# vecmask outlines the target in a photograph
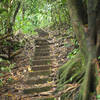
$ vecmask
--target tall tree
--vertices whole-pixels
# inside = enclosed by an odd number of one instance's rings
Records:
[[[89,100],[90,94],[92,92],[97,92],[97,94],[99,90],[98,89],[96,90],[100,83],[98,81],[98,85],[96,84],[97,80],[97,78],[95,78],[100,76],[97,74],[97,70],[99,74],[99,66],[98,59],[97,59],[100,55],[100,23],[100,12],[99,7],[100,1],[98,0],[88,0],[88,3],[87,0],[84,0],[84,2],[81,0],[68,0],[68,6],[71,19],[74,32],[75,32],[77,39],[79,42],[80,46],[80,50],[85,62],[84,63],[82,66],[85,68],[85,75],[84,79],[83,84],[81,87],[80,91],[81,97],[79,100]]]

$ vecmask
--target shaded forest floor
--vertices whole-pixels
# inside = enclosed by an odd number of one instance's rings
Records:
[[[23,90],[23,88],[27,88],[25,89],[29,88],[21,85],[22,84],[24,84],[22,80],[26,80],[27,78],[27,74],[31,72],[32,71],[31,68],[31,61],[33,58],[35,51],[35,42],[34,44],[35,39],[39,37],[38,35],[36,36],[28,36],[23,35],[19,34],[21,35],[17,34],[19,35],[18,37],[18,41],[22,39],[23,38],[25,38],[26,40],[24,47],[22,49],[21,53],[20,53],[14,57],[15,58],[11,60],[12,65],[14,62],[14,66],[10,72],[3,72],[4,74],[4,76],[0,76],[3,80],[3,84],[1,88],[0,89],[0,100],[11,100],[12,96],[14,99],[12,100],[16,100],[16,98],[19,98],[18,100],[20,100],[20,98],[22,98],[24,98],[22,99],[25,100],[30,100],[30,99],[23,99],[25,98],[26,96],[22,94],[21,95],[21,90]],[[55,62],[52,64],[57,66],[56,71],[52,74],[56,74],[57,70],[58,67],[64,64],[68,59],[68,53],[72,51],[75,47],[75,45],[71,42],[71,38],[72,40],[73,38],[74,37],[66,35],[63,31],[63,34],[59,35],[57,31],[51,31],[47,29],[44,31],[47,31],[49,33],[50,41],[54,43],[52,47],[51,47],[53,51],[56,58],[56,61],[58,62]],[[1,63],[0,66],[5,66],[3,65],[7,66],[9,64],[5,63]],[[38,32],[41,30],[37,30]],[[55,80],[56,82],[56,77]],[[27,36],[27,39],[26,38]]]

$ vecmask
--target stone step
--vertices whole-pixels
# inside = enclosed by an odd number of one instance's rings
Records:
[[[54,96],[53,95],[47,96],[42,96],[41,98],[41,94],[39,98],[39,96],[37,97],[33,97],[32,100],[56,100]]]
[[[33,66],[32,69],[34,71],[47,70],[52,68],[52,66],[48,65],[50,66],[46,65],[42,65],[44,66]]]
[[[37,84],[35,85],[42,84],[52,81],[50,80],[53,80],[49,77],[44,78],[46,77],[43,78],[39,78],[35,79],[36,77],[35,78],[28,80],[25,82],[24,83],[28,85],[33,85]]]
[[[46,43],[49,43],[47,39],[45,39],[39,38],[35,40],[35,43],[40,42],[44,43],[42,42]]]
[[[43,48],[37,47],[36,46],[35,51],[38,50],[42,51],[51,50],[50,46],[49,48]]]
[[[44,47],[49,46],[49,47],[53,45],[52,43],[42,43],[40,44],[39,43],[35,44],[36,47],[40,46]]]
[[[24,89],[23,92],[25,94],[31,94],[43,92],[50,91],[52,88],[52,86],[48,86],[44,87],[32,88]]]
[[[46,45],[50,45],[54,43],[44,42],[36,42],[35,45],[44,45],[42,46]]]
[[[53,53],[53,51],[47,50],[42,51],[40,50],[35,50],[35,54],[40,53],[44,53],[42,54],[49,53]]]
[[[35,94],[33,95],[29,95],[24,97],[22,96],[23,97],[16,95],[15,94],[12,98],[12,96],[8,96],[6,95],[0,96],[0,100],[55,100],[55,97],[52,95],[46,94],[40,95],[42,94]]]
[[[34,60],[32,61],[32,65],[50,65],[52,62],[52,60],[46,59],[48,60],[44,59],[45,60],[40,59],[42,60]]]
[[[48,52],[40,52],[36,53],[36,51],[34,55],[37,56],[49,56],[51,54]]]
[[[37,60],[33,59],[35,60],[31,60],[35,62],[35,61],[38,62],[42,62],[40,61],[45,62],[50,62],[54,60],[55,59],[45,59]]]
[[[54,88],[58,86],[53,82],[55,81],[47,81],[46,83],[40,84],[35,84],[30,87],[32,88],[36,87],[35,88],[39,87],[43,87],[50,86],[54,87]],[[53,78],[49,79],[52,80],[52,79]],[[47,75],[46,77],[48,77]]]
[[[39,75],[41,75],[46,76],[51,74],[51,71],[49,70],[44,70],[42,71],[37,71],[29,73],[29,77],[34,77],[35,75],[35,77]]]
[[[52,42],[43,42],[39,41],[34,43],[36,44],[34,45],[52,45],[56,43]]]
[[[56,57],[54,56],[34,56],[33,60],[34,59],[36,60],[47,59],[52,59]]]
[[[44,40],[48,41],[51,41],[53,39],[49,37],[45,38],[46,37],[39,37],[35,40],[39,41],[37,40],[41,41],[39,40],[43,41],[41,40],[46,41]]]
[[[46,45],[42,44],[38,45],[40,44],[35,44],[36,47],[50,47],[50,45],[48,44]]]
[[[50,45],[35,45],[35,47],[46,48],[50,48]]]
[[[35,49],[35,52],[53,52],[49,49]]]
[[[38,46],[34,49],[38,50],[37,49],[41,50],[39,49],[45,49],[46,50],[50,49],[50,46]]]
[[[34,61],[38,62],[42,62],[40,61],[45,62],[51,62],[55,60],[57,60],[53,58],[51,59],[45,59],[37,60],[35,59],[30,61],[32,61],[36,62]]]

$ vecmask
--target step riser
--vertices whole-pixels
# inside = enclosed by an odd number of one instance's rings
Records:
[[[48,97],[50,98],[46,98],[38,99],[39,100],[58,100],[54,97]]]
[[[32,67],[33,72],[34,71],[38,71],[43,70],[41,71],[51,69],[51,67],[49,66],[43,66],[45,67],[42,66],[40,67]]]
[[[29,80],[24,83],[28,85],[33,85],[37,84],[38,85],[39,84],[43,84],[49,82],[47,81],[51,81],[51,78],[46,78],[42,79],[34,80]]]
[[[42,60],[46,59],[50,60],[51,58],[50,57],[44,56],[39,56],[41,57],[36,56],[36,57],[33,57],[33,60],[35,58],[35,60]],[[52,58],[53,59],[53,56]]]
[[[36,60],[47,59],[52,59],[56,57],[52,56],[34,56],[33,60],[34,59]]]
[[[36,49],[35,54],[40,53],[44,53],[42,54],[49,53],[53,53],[49,50],[37,50]]]
[[[52,51],[49,49],[39,49],[35,50],[35,53],[39,52],[38,53],[44,52],[42,53],[46,52],[44,53],[50,53]]]
[[[35,72],[29,73],[30,78],[31,77],[35,77],[39,75],[44,75],[45,76],[50,75],[51,72],[49,71],[44,71],[40,72]]]
[[[37,47],[50,47],[50,45],[34,45]]]
[[[35,45],[47,45],[56,44],[53,42],[42,42],[38,41],[40,42],[35,42]]]
[[[37,52],[36,50],[35,54],[50,54],[51,52],[50,51],[48,52],[44,51],[46,52],[40,51]]]
[[[50,54],[49,53],[45,54],[47,53],[43,54],[37,54],[33,55],[36,57],[37,56],[50,56]]]
[[[38,88],[28,89],[23,90],[23,93],[26,94],[30,94],[43,92],[49,91],[49,90],[53,88],[49,86],[49,87]]]
[[[36,47],[35,50],[42,50],[40,51],[45,50],[43,51],[47,50],[50,50],[50,47]]]
[[[35,43],[35,46],[49,46],[53,44],[50,43]]]
[[[40,47],[36,47],[36,49],[42,49],[47,50],[51,48],[48,46],[38,46]]]
[[[51,63],[52,62],[48,63],[50,62],[34,62],[31,64],[36,65],[50,65]]]
[[[47,50],[35,50],[35,53],[44,53],[42,54],[47,53],[53,53],[53,51]]]
[[[37,42],[42,43],[50,43],[45,39],[39,39],[34,41],[36,42],[34,43],[39,43]]]
[[[31,64],[36,65],[50,65],[52,62],[52,60],[35,60],[31,62],[33,63]]]
[[[49,50],[50,52],[50,47],[48,48],[43,48],[37,47],[36,46],[35,51],[44,51]]]
[[[51,95],[52,96],[46,97],[48,96],[44,97],[43,96],[39,98],[32,98],[32,100],[58,100],[56,99],[55,98],[55,97]]]

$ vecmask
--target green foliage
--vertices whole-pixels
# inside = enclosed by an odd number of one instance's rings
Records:
[[[0,79],[0,87],[4,86],[3,85],[3,79]]]
[[[77,48],[73,49],[68,55],[67,58],[71,59],[75,57],[74,56],[79,52],[79,49],[75,49]]]
[[[13,82],[13,80],[10,76],[7,80],[7,83],[9,83]]]
[[[5,83],[10,83],[14,80],[10,77],[7,78],[9,79],[5,80],[5,79],[4,75],[5,77],[5,73],[11,73],[11,72],[15,65],[14,63],[12,64],[11,65],[10,61],[6,60],[4,60],[0,58],[0,65],[1,63],[0,68],[0,78],[1,76],[0,81],[0,87],[2,87],[4,85],[5,81],[7,82]],[[5,64],[5,65],[2,65],[2,63]],[[7,64],[8,65],[6,65],[6,64]]]
[[[11,64],[8,66],[4,66],[0,67],[0,70],[3,72],[11,72],[11,70],[14,66],[16,64]]]
[[[83,59],[80,52],[78,52],[74,57],[69,60],[69,61],[59,68],[58,77],[59,81],[58,79],[58,83],[56,92],[58,92],[63,90],[68,87],[64,87],[67,85],[65,84],[71,84],[71,83],[75,84],[75,83],[79,84],[82,83],[84,76],[85,71],[83,66],[82,65],[83,61],[82,63]],[[76,92],[76,88],[74,92],[73,90],[73,92],[69,90],[66,94],[64,94],[61,96],[62,100],[66,100],[70,98],[71,100],[71,95],[74,94],[75,96]]]
[[[68,9],[66,6],[67,6],[66,0],[56,0],[56,1],[51,3],[51,14],[53,25],[54,23],[53,27],[61,28],[62,26],[68,24],[66,25],[70,25],[70,19]]]
[[[9,64],[9,66],[0,66],[0,71],[3,72],[11,72],[11,69],[14,68],[15,64],[13,63],[14,64],[9,63],[11,62],[7,60],[3,60],[1,57],[0,59],[0,63],[4,62],[5,63]],[[0,76],[4,75],[2,74],[4,73],[0,73]]]
[[[4,13],[2,12],[7,12],[7,9],[3,8],[0,8],[0,14]]]
[[[17,4],[18,0],[12,0],[14,1],[8,0],[2,0],[0,3],[0,34],[2,34],[6,33],[7,35],[6,31],[7,33],[7,28],[10,27],[10,26],[12,22],[13,16],[16,9]]]
[[[49,8],[48,9],[49,5],[48,6],[47,1],[43,0],[44,1],[36,0],[32,0],[34,1],[28,0],[27,0],[23,1],[23,3],[22,10],[21,8],[16,18],[16,22],[14,28],[15,31],[19,30],[20,29],[21,29],[23,33],[34,34],[36,34],[36,32],[34,32],[34,29],[43,27],[47,26],[51,24],[50,21],[51,20],[50,11],[48,10]],[[23,13],[23,6],[24,8],[25,11]],[[23,14],[24,13],[26,14]]]
[[[98,60],[100,60],[100,56],[99,55]]]
[[[100,99],[100,95],[97,95],[96,98],[98,100]]]

